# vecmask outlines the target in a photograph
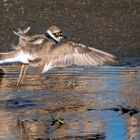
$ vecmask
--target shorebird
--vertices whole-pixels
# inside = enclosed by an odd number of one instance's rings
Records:
[[[19,43],[14,48],[15,50],[11,52],[7,53],[0,53],[0,64],[15,63],[17,62],[22,63],[21,69],[20,72],[19,77],[16,83],[17,86],[22,82],[26,72],[28,68],[28,65],[36,66],[40,66],[42,64],[40,61],[40,59],[37,54],[41,55],[41,51],[47,51],[45,50],[49,48],[45,48],[46,47],[49,46],[51,46],[58,43],[62,39],[67,37],[63,35],[61,30],[59,27],[55,26],[50,26],[52,27],[49,27],[45,34],[40,34],[31,36],[27,36],[26,34],[30,29],[30,27],[28,27],[24,30],[18,29],[18,32],[13,31],[15,35],[19,36]],[[46,46],[44,48],[44,43],[45,45]]]
[[[27,36],[26,34],[30,29],[30,27],[27,27],[26,29],[22,31],[22,30],[18,28],[18,32],[13,31],[13,33],[18,36],[19,36],[19,41],[18,45],[23,47],[30,46],[38,45],[42,45],[45,40],[46,42],[46,39],[50,39],[53,40],[53,43],[56,44],[63,38],[67,38],[67,37],[63,35],[61,29],[59,27],[55,26],[50,26],[46,32],[44,33],[46,34],[42,34],[31,36]]]
[[[82,66],[94,66],[108,64],[115,63],[116,61],[115,62],[116,57],[113,55],[109,53],[96,49],[92,47],[89,47],[83,44],[77,43],[70,41],[64,41],[60,42],[60,41],[63,37],[62,31],[57,27],[55,28],[60,30],[56,31],[58,32],[53,32],[52,27],[47,30],[45,35],[38,35],[31,37],[26,36],[17,34],[20,37],[18,46],[15,51],[0,55],[0,64],[8,62],[8,63],[19,62],[23,64],[19,77],[17,81],[17,85],[19,85],[24,77],[29,64],[30,65],[34,67],[41,67],[41,73],[45,73],[46,72],[50,69],[57,67],[62,67],[69,66],[73,64],[79,65]],[[22,40],[20,43],[20,38],[22,38]]]

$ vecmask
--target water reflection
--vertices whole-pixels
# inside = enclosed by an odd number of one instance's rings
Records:
[[[17,118],[16,120],[16,115],[14,111],[12,112],[8,112],[4,110],[2,111],[1,109],[0,114],[0,125],[1,123],[0,132],[0,139],[4,139],[8,140],[6,139],[11,139],[15,140],[22,139],[22,137],[19,133],[19,130],[15,122],[16,122]]]
[[[4,74],[4,72],[1,68],[0,70],[0,85],[1,85]]]
[[[128,119],[128,126],[127,130],[128,140],[133,140],[134,139],[138,140],[140,137],[139,133],[140,131],[140,121],[139,117],[135,116],[134,116]]]
[[[3,127],[0,128],[0,138],[10,139],[11,138],[16,140],[20,139],[27,140],[37,139],[35,140],[46,139],[59,139],[63,140],[68,139],[105,139],[107,140],[128,139],[132,140],[133,138],[138,139],[140,134],[139,113],[131,117],[127,114],[120,116],[118,112],[103,110],[94,110],[88,111],[87,108],[95,108],[99,109],[116,107],[118,105],[128,106],[140,108],[139,84],[140,76],[139,78],[140,71],[139,67],[134,68],[118,67],[100,67],[96,68],[90,67],[88,68],[74,67],[62,69],[55,69],[49,72],[45,75],[41,77],[37,74],[37,69],[30,68],[26,77],[24,85],[18,88],[15,85],[16,78],[18,77],[18,70],[15,65],[3,67],[5,73],[0,90],[0,122]],[[51,118],[62,117],[65,124],[61,125],[58,123],[53,124]]]

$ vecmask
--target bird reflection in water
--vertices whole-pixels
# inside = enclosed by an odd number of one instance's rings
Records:
[[[4,74],[5,74],[3,69],[0,68],[0,86],[2,84],[2,80],[4,76]]]

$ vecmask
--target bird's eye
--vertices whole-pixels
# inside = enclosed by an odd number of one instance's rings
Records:
[[[53,34],[56,36],[57,37],[62,36],[62,32],[57,32]]]

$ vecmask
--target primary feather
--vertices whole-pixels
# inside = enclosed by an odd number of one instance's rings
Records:
[[[97,49],[85,46],[85,45],[68,41],[65,42],[61,43],[60,42],[57,46],[56,44],[55,46],[49,54],[47,54],[46,59],[43,61],[47,60],[46,65],[43,72],[45,72],[49,69],[56,67],[60,67],[69,66],[73,64],[79,65],[82,66],[93,66],[102,65],[106,64],[115,63],[115,58],[117,58],[113,55]],[[47,59],[48,57],[49,59]],[[49,62],[47,61],[49,60]],[[48,68],[47,66],[48,64]]]

